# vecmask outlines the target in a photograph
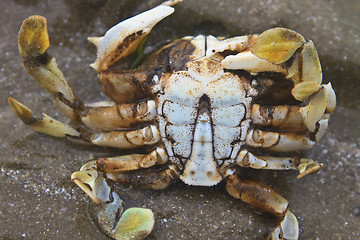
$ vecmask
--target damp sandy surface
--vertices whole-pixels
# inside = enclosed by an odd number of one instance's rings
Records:
[[[161,1],[108,0],[50,1],[6,0],[0,2],[1,13],[0,44],[0,150],[0,239],[107,239],[93,222],[93,206],[89,199],[70,181],[70,175],[88,160],[104,156],[113,156],[122,152],[104,148],[79,146],[62,139],[57,139],[38,134],[26,127],[15,116],[7,104],[7,97],[12,96],[29,107],[38,116],[43,112],[62,121],[69,121],[53,106],[51,97],[34,82],[22,68],[17,48],[17,33],[22,21],[29,15],[40,14],[48,19],[51,48],[50,53],[55,56],[60,67],[77,94],[86,102],[98,101],[104,99],[96,74],[88,65],[95,59],[95,48],[85,40],[87,36],[99,36],[116,23],[154,6]],[[289,200],[291,209],[298,218],[300,226],[300,239],[360,239],[360,42],[359,18],[360,3],[356,1],[279,1],[241,1],[185,0],[176,7],[176,13],[157,25],[149,39],[150,48],[172,39],[201,33],[227,37],[261,32],[266,29],[277,26],[291,28],[313,41],[318,50],[323,68],[325,82],[331,81],[338,97],[338,106],[331,119],[329,129],[323,140],[312,149],[306,152],[306,156],[323,163],[324,167],[319,173],[297,180],[295,172],[243,170],[241,177],[258,180],[271,186]],[[153,209],[156,216],[156,226],[149,239],[261,239],[275,223],[276,219],[260,213],[247,205],[230,197],[222,184],[212,188],[190,187],[178,182],[164,191],[140,190],[129,187],[120,189],[125,199],[131,199],[132,204]]]

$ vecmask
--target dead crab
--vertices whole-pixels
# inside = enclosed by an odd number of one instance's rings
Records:
[[[173,7],[179,0],[167,2],[116,25],[99,38],[89,38],[97,47],[97,59],[91,66],[97,71],[102,82],[104,91],[112,101],[83,104],[73,91],[59,69],[54,58],[47,53],[49,43],[45,17],[33,16],[25,20],[19,33],[19,47],[25,69],[40,85],[54,96],[56,105],[67,117],[87,127],[73,128],[46,115],[41,119],[34,118],[30,110],[10,97],[9,104],[22,121],[36,131],[57,137],[66,137],[74,141],[124,149],[152,146],[152,151],[89,161],[79,171],[72,174],[72,179],[96,203],[102,206],[99,216],[100,225],[109,236],[116,239],[143,239],[153,230],[154,216],[150,209],[131,208],[124,211],[122,201],[117,193],[108,186],[109,181],[125,184],[134,184],[153,189],[164,189],[175,179],[180,179],[188,185],[211,186],[218,184],[222,180],[226,181],[226,190],[233,196],[261,210],[279,217],[279,223],[269,235],[269,239],[298,239],[298,219],[288,210],[288,201],[270,188],[258,182],[241,180],[237,176],[237,170],[241,167],[280,170],[296,169],[300,172],[299,177],[318,171],[323,165],[307,158],[270,156],[276,152],[289,152],[311,148],[324,134],[327,128],[329,116],[336,106],[335,94],[330,84],[322,85],[322,73],[318,55],[312,41],[307,41],[299,34],[291,30],[280,28],[270,29],[259,35],[252,35],[222,39],[210,36],[185,37],[166,46],[147,57],[138,67],[128,70],[114,70],[114,66],[125,61],[141,47],[153,26],[174,11]]]

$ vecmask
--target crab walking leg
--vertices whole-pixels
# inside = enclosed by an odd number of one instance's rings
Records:
[[[56,137],[68,137],[69,139],[81,142],[89,142],[101,146],[105,146],[121,148],[134,148],[146,145],[151,145],[157,143],[160,139],[160,134],[156,126],[152,125],[140,129],[129,131],[110,131],[106,132],[102,131],[89,132],[85,130],[78,131],[71,127],[71,126],[58,121],[44,114],[42,119],[40,119],[33,117],[31,110],[11,97],[8,100],[13,110],[25,124],[30,126],[35,131]],[[101,126],[100,123],[104,116],[97,117],[95,113],[93,113],[89,116],[84,116],[85,123],[93,127]],[[111,127],[117,126],[113,123],[120,119],[109,119],[106,126]],[[105,110],[109,111],[109,107],[102,110],[97,109],[98,114],[104,113]],[[145,105],[143,110],[135,110],[143,113],[147,113]],[[131,115],[136,118],[142,116],[146,119],[146,115],[142,114],[138,116]],[[116,116],[120,117],[118,112]],[[153,114],[151,114],[151,118],[155,115]],[[141,108],[141,105],[136,106]],[[119,106],[115,106],[116,109]]]
[[[257,148],[264,148],[272,151],[281,152],[288,152],[308,149],[312,147],[315,143],[314,141],[310,140],[306,134],[283,133],[275,132],[264,131],[257,129],[251,129],[248,133],[246,139],[246,145]]]
[[[311,90],[310,93],[306,93],[306,85],[309,85],[308,82],[303,82],[296,85],[292,91],[292,94],[296,99],[301,101],[304,100],[309,103],[305,106],[300,108],[300,112],[303,117],[306,128],[311,132],[315,132],[318,124],[322,118],[327,118],[324,116],[327,116],[333,111],[334,107],[334,100],[336,102],[335,98],[335,94],[331,86],[331,85],[320,86],[318,91],[317,89],[313,94]],[[306,94],[297,94],[304,89]],[[310,82],[310,86],[313,82]]]
[[[84,111],[82,111],[79,118],[84,125],[92,129],[107,130],[125,128],[133,127],[137,124],[143,122],[150,121],[154,119],[156,115],[156,103],[152,99],[147,101],[142,101],[136,104],[122,104],[114,106],[94,107],[85,107]]]
[[[179,179],[180,175],[179,169],[174,165],[168,165],[166,168],[160,171],[156,170],[149,169],[148,171],[140,171],[135,174],[133,172],[125,171],[121,171],[111,172],[107,173],[107,177],[112,180],[120,184],[131,185],[137,186],[150,189],[159,190],[167,188],[174,179]]]
[[[265,148],[272,151],[281,152],[288,152],[307,149],[312,148],[315,142],[320,140],[324,135],[328,125],[328,119],[322,119],[316,123],[316,126],[313,133],[298,133],[276,132],[264,131],[257,129],[249,129],[245,140],[247,145],[252,147],[259,148]]]
[[[148,145],[152,145],[156,143],[160,140],[160,135],[159,131],[156,126],[152,125],[139,129],[134,130],[112,131],[104,132],[106,131],[99,131],[89,132],[85,130],[81,130],[80,136],[68,136],[69,139],[80,143],[91,143],[95,145],[101,146],[118,148],[125,149],[137,148],[143,146]]]
[[[116,157],[108,158],[101,158],[97,160],[90,161],[83,165],[79,171],[73,173],[71,178],[85,193],[91,197],[94,202],[98,204],[102,200],[97,195],[97,189],[94,184],[97,178],[104,172],[111,175],[111,172],[133,171],[136,170],[146,168],[159,164],[165,164],[168,160],[168,156],[163,148],[158,147],[149,154],[137,154],[125,155]]]
[[[319,140],[326,131],[329,114],[333,111],[336,104],[335,94],[330,84],[321,86],[321,85],[314,82],[303,82],[298,84],[293,88],[292,92],[296,99],[300,101],[304,101],[308,104],[304,106],[288,106],[284,105],[274,106],[262,106],[258,104],[253,104],[251,111],[251,118],[254,124],[265,126],[272,126],[282,130],[290,130],[294,132],[299,132],[307,130],[312,133],[319,136],[317,138]]]
[[[328,125],[327,112],[320,114],[316,117],[313,111],[314,106],[307,106],[303,107],[295,106],[263,106],[256,104],[254,104],[251,111],[251,115],[252,123],[259,126],[270,126],[274,127],[279,130],[284,131],[290,131],[294,133],[303,133],[310,130],[313,140],[317,142],[323,137],[326,131]],[[307,137],[304,135],[305,139]]]
[[[61,71],[58,67],[55,59],[46,52],[49,47],[49,40],[45,18],[40,16],[32,16],[26,19],[25,19],[20,29],[18,38],[19,50],[23,60],[23,66],[32,77],[38,82],[40,86],[53,95],[55,99],[54,101],[57,106],[66,116],[75,121],[78,121],[78,112],[83,109],[83,105],[79,98],[74,93]]]
[[[279,106],[262,106],[258,104],[253,104],[251,111],[251,115],[252,123],[256,125],[265,126],[270,126],[278,128],[283,130],[290,129],[291,131],[302,132],[306,130],[303,118],[300,112],[300,106],[285,106],[287,105]]]
[[[246,150],[241,150],[236,158],[236,162],[239,166],[244,167],[248,167],[256,169],[279,170],[287,170],[291,169],[299,171],[298,179],[308,174],[315,173],[319,171],[323,165],[323,164],[317,162],[311,159],[306,158],[290,157],[283,157],[261,156],[256,156]]]
[[[100,146],[104,146],[122,148],[135,148],[146,145],[152,145],[156,143],[160,140],[160,134],[156,126],[152,125],[140,129],[129,131],[113,131],[105,132],[101,131],[89,132],[85,130],[78,131],[71,127],[71,126],[58,121],[44,114],[44,118],[40,119],[33,117],[31,110],[12,98],[9,98],[8,101],[13,110],[25,124],[30,126],[35,131],[56,137],[67,137],[73,140],[83,142],[89,142]]]
[[[297,219],[288,209],[288,201],[269,187],[259,182],[251,181],[240,181],[237,176],[233,174],[226,179],[226,189],[230,195],[247,203],[262,211],[269,213],[281,219],[280,223],[276,227],[268,236],[268,239],[275,240],[279,239],[290,240],[294,240],[298,239],[298,232],[299,232]]]
[[[165,149],[158,147],[155,150],[148,154],[134,154],[108,158],[101,158],[96,161],[97,170],[104,172],[113,172],[130,171],[139,169],[143,168],[147,168],[151,167],[155,165],[167,163],[168,159],[168,155],[166,153]]]
[[[8,101],[13,110],[25,124],[30,126],[35,131],[56,137],[68,137],[69,139],[81,142],[89,142],[96,145],[120,148],[135,148],[146,145],[152,145],[156,143],[160,140],[160,134],[156,126],[152,125],[140,129],[129,131],[111,131],[107,132],[101,131],[89,132],[85,130],[78,131],[71,127],[71,126],[58,121],[44,114],[44,118],[40,119],[33,117],[31,110],[26,107],[14,99],[10,97]]]
[[[91,66],[98,72],[102,72],[108,69],[108,67],[117,62],[120,62],[130,55],[134,53],[137,49],[144,41],[151,30],[157,23],[174,12],[174,8],[170,7],[181,1],[177,1],[168,1],[158,6],[119,23],[107,31],[103,37],[92,37],[88,39],[97,46],[97,57],[95,61]]]

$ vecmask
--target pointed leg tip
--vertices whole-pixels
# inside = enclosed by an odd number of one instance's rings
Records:
[[[95,61],[94,63],[90,64],[90,67],[94,69],[95,71],[99,72],[99,66],[98,62]]]
[[[34,15],[36,16],[31,16],[25,19],[20,29],[18,38],[19,50],[22,57],[34,57],[39,56],[45,53],[45,52],[49,47],[50,43],[49,42],[49,35],[48,37],[46,18],[38,15]]]
[[[317,173],[322,167],[323,165],[324,164],[320,163],[313,161],[314,162],[301,164],[298,167],[300,173],[299,174],[297,177],[297,179],[299,179],[305,176],[305,175]]]
[[[184,0],[169,0],[164,2],[160,5],[173,6],[177,4],[182,2]]]
[[[102,37],[88,37],[87,40],[92,43],[97,47],[98,47],[98,46],[101,41]]]
[[[25,124],[29,125],[34,120],[31,110],[24,105],[13,98],[9,96],[8,101],[8,102],[10,106],[14,112]]]
[[[25,124],[29,126],[34,130],[41,133],[52,136],[57,137],[65,137],[66,135],[75,136],[79,136],[80,133],[68,125],[58,121],[52,118],[45,114],[43,114],[43,119],[34,118],[31,110],[19,102],[9,96],[8,101],[10,106],[15,113]]]

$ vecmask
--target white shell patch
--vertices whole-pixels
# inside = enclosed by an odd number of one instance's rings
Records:
[[[177,103],[169,101],[164,101],[162,112],[167,121],[173,124],[181,125],[186,124],[192,124],[195,122],[196,114],[197,116],[197,111],[195,107],[191,107]]]
[[[192,135],[194,127],[190,125],[181,125],[183,126],[171,125],[170,124],[166,126],[166,132],[168,136],[169,137],[175,141],[178,142],[191,142],[192,140]]]
[[[236,105],[223,107],[212,108],[212,118],[213,124],[218,125],[229,127],[233,127],[239,125],[244,118],[246,113],[245,105],[241,104]]]
[[[242,85],[241,86],[241,81],[239,77],[233,74],[229,73],[224,73],[221,77],[215,81],[210,82],[207,87],[207,91],[206,93],[210,99],[212,107],[221,107],[238,104],[244,101],[246,96],[246,92]]]
[[[236,127],[232,127],[214,126],[214,157],[218,159],[229,158],[233,148],[231,144],[234,141],[240,139],[241,135],[241,130],[240,126]]]
[[[198,99],[203,95],[203,85],[201,82],[197,81],[189,76],[186,71],[180,71],[173,74],[167,81],[164,91],[166,94],[165,98],[171,101],[183,105],[192,106],[196,107],[198,103]]]
[[[190,158],[187,162],[183,173],[180,177],[185,183],[190,185],[209,186],[215,185],[221,181],[222,177],[219,173],[217,169],[217,165],[214,159],[213,152],[212,134],[211,127],[210,117],[208,112],[202,112],[198,117],[195,128],[194,133],[194,141],[192,147],[192,152]]]

